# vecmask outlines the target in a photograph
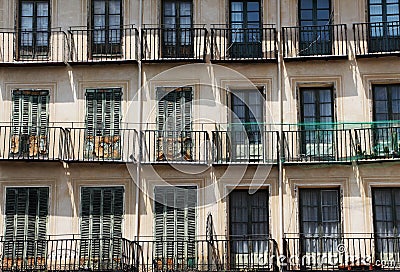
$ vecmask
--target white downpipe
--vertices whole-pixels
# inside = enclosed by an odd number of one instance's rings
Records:
[[[138,36],[139,40],[138,53],[138,85],[137,83],[138,89],[138,99],[139,103],[138,107],[139,125],[138,133],[139,151],[139,157],[137,162],[136,175],[136,185],[135,206],[136,222],[135,226],[135,230],[136,240],[139,240],[140,226],[140,205],[139,205],[141,178],[141,156],[142,156],[141,152],[142,148],[141,147],[142,143],[141,139],[142,125],[142,70],[141,53],[142,55],[141,48],[142,29],[143,19],[143,0],[139,0],[139,11]]]

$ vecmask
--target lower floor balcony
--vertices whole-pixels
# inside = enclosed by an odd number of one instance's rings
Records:
[[[296,270],[299,271],[311,270],[316,271],[329,271],[338,270],[342,271],[349,270],[400,270],[400,249],[399,245],[400,239],[399,235],[389,234],[377,234],[360,233],[354,234],[345,233],[339,234],[327,234],[319,235],[314,233],[310,234],[303,234],[285,234],[284,245],[284,262],[281,258],[281,265],[285,270],[292,271]]]
[[[123,238],[93,239],[83,239],[72,236],[68,238],[60,238],[56,236],[45,239],[32,240],[23,238],[10,240],[3,238],[0,242],[1,261],[0,266],[2,271],[91,271],[95,270],[100,271],[137,271],[138,263],[137,257],[139,251],[136,243]]]

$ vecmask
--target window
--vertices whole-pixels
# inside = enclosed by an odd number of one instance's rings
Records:
[[[172,58],[176,57],[183,58],[189,58],[194,56],[192,25],[192,0],[163,0],[163,10],[162,21],[163,25],[162,38],[163,43],[162,46],[162,56],[166,58]]]
[[[373,152],[377,155],[391,154],[398,153],[399,147],[400,128],[398,128],[398,124],[389,124],[382,121],[400,120],[400,84],[389,84],[383,85],[372,85],[373,97],[373,109],[374,121],[382,122],[374,125],[373,135],[372,135],[374,142]]]
[[[175,160],[179,159],[188,160],[192,160],[192,152],[193,146],[191,134],[192,124],[192,116],[191,112],[192,108],[192,89],[189,87],[184,87],[180,88],[158,88],[157,91],[158,106],[157,121],[158,132],[157,143],[158,156],[157,160],[162,160],[171,159]]]
[[[122,92],[120,88],[107,88],[105,89],[90,89],[86,91],[86,151],[85,158],[119,159],[121,156],[121,137],[120,132],[121,110],[121,104]]]
[[[95,57],[97,55],[112,54],[121,54],[122,52],[121,44],[122,24],[122,0],[92,0],[92,19],[91,24],[93,29],[92,46],[92,53]]]
[[[340,215],[339,189],[300,189],[300,229],[302,241],[302,253],[304,254],[333,252],[334,253],[337,249],[341,232]]]
[[[262,51],[261,36],[262,34],[261,29],[260,2],[252,0],[244,0],[240,1],[230,1],[230,21],[232,32],[230,37],[232,44],[230,50],[230,54],[232,58],[251,57],[261,57]]]
[[[11,147],[10,152],[13,157],[29,157],[46,156],[48,152],[48,127],[49,117],[48,113],[49,91],[47,90],[14,90],[12,101],[13,105],[12,114],[12,128]]]
[[[18,188],[6,188],[5,219],[5,239],[3,251],[4,259],[18,259],[28,261],[28,263],[33,263],[42,258],[47,254],[46,242],[46,236],[48,209],[49,188],[45,187],[20,187]],[[37,260],[33,260],[35,257]]]
[[[335,155],[333,136],[334,136],[332,122],[334,121],[333,104],[333,93],[332,88],[321,87],[321,88],[300,88],[301,110],[301,121],[302,125],[300,126],[301,132],[300,131],[301,141],[301,155],[308,157],[316,157],[320,159],[329,159]]]
[[[232,156],[231,160],[244,160],[257,161],[262,159],[263,151],[262,139],[263,140],[262,130],[264,100],[264,90],[263,89],[255,90],[235,90],[230,93],[231,113],[231,127],[230,132],[232,148]]]
[[[330,0],[299,0],[299,12],[300,34],[300,49],[299,55],[307,56],[308,55],[330,55],[332,50],[332,33],[331,26],[332,22],[331,15],[331,7]]]
[[[50,30],[49,0],[20,0],[19,28],[20,28],[18,39],[19,50],[18,52],[20,58],[38,58],[42,57],[44,58],[48,57],[49,50]]]
[[[258,262],[263,259],[265,253],[269,252],[269,245],[266,239],[269,233],[268,226],[269,221],[268,202],[268,194],[266,190],[259,190],[253,194],[249,194],[248,190],[233,190],[229,196],[229,207],[231,255],[231,260],[230,262],[234,269],[242,269],[261,265],[263,264]]]
[[[399,38],[400,34],[399,30],[400,26],[400,19],[399,0],[369,0],[369,17],[370,27],[369,52],[384,52],[395,51],[400,50],[400,43]]]
[[[90,262],[88,257],[102,261],[105,266],[104,262],[113,262],[117,263],[114,258],[120,257],[121,247],[122,229],[122,223],[124,211],[124,188],[120,186],[113,187],[81,187],[81,240],[80,251],[86,261]]]
[[[375,248],[376,258],[379,260],[397,260],[400,256],[400,251],[398,245],[398,241],[400,233],[400,188],[373,188],[372,192],[373,194],[374,229],[376,242]]]
[[[195,245],[196,225],[197,187],[193,186],[171,187],[173,186],[156,186],[154,191],[155,195],[154,211],[155,219],[155,255],[157,267],[160,271],[192,268],[196,268],[196,243]]]

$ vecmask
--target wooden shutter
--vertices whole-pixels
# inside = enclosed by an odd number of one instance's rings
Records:
[[[178,258],[193,257],[195,253],[195,243],[183,243],[183,241],[191,240],[192,242],[195,238],[196,230],[196,217],[197,195],[196,187],[190,186],[181,187],[163,186],[157,186],[155,189],[155,208],[154,212],[155,220],[155,226],[156,252],[156,257],[164,256],[165,254]]]
[[[180,88],[170,91],[165,88],[160,88],[157,90],[158,108],[157,120],[158,126],[158,130],[167,131],[178,131],[191,130],[191,123],[192,119],[191,115],[192,107],[192,88]]]
[[[21,241],[12,245],[8,244],[5,254],[12,254],[13,249],[19,257],[26,253],[29,256],[34,256],[34,254],[43,254],[45,251],[45,243],[41,242],[37,243],[37,247],[32,241],[45,240],[46,236],[48,208],[49,188],[44,188],[25,187],[23,188],[6,188],[6,217],[5,221],[6,225],[5,236],[6,241],[18,240]]]
[[[86,95],[86,104],[87,108],[86,119],[86,126],[88,130],[88,135],[92,136],[95,135],[100,136],[119,135],[120,124],[121,114],[121,104],[122,94],[121,89],[117,88],[115,89],[95,89],[87,90]]]

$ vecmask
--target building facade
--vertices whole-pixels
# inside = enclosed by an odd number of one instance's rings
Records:
[[[400,9],[398,0],[71,0],[0,0],[0,196],[1,267],[5,270],[126,270],[134,271],[305,270],[400,269],[400,166],[400,64]]]

